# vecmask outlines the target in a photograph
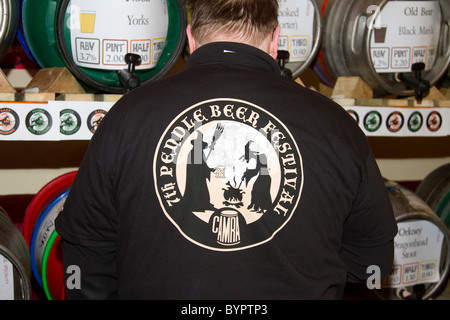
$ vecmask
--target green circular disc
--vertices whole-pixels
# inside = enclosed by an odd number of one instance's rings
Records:
[[[64,67],[65,65],[59,52],[58,45],[56,40],[55,23],[55,19],[58,1],[54,0],[37,1],[33,0],[24,0],[22,10],[22,19],[24,36],[27,44],[33,55],[36,61],[41,68],[60,67]]]

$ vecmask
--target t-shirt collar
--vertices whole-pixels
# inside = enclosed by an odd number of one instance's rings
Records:
[[[267,53],[253,46],[235,42],[214,42],[202,46],[195,50],[190,56],[187,63],[187,68],[197,65],[216,63],[235,63],[264,68],[277,74],[280,74],[280,68],[276,61]]]

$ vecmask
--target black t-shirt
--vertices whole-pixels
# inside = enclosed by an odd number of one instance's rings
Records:
[[[302,87],[290,79],[281,77],[276,61],[258,49],[237,43],[214,43],[199,48],[190,56],[186,69],[172,76],[145,85],[124,96],[106,115],[93,138],[62,211],[56,220],[56,229],[65,242],[65,264],[79,264],[83,274],[81,292],[68,292],[75,297],[101,297],[127,299],[332,299],[341,297],[347,279],[365,281],[367,265],[379,265],[384,272],[389,271],[393,252],[392,243],[397,227],[384,184],[364,134],[343,108],[319,94]]]

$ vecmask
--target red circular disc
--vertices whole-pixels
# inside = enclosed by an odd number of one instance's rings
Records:
[[[62,175],[54,179],[44,186],[33,198],[27,208],[24,219],[23,230],[24,237],[29,247],[32,237],[33,231],[36,221],[44,208],[50,204],[50,202],[62,192],[67,189],[71,186],[76,175],[77,171],[73,171]]]

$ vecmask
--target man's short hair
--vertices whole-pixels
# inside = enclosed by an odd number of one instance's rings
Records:
[[[243,42],[257,46],[275,29],[278,24],[278,0],[187,0],[188,9],[191,15],[191,30],[193,35],[199,43],[204,44],[213,41],[217,35],[228,36],[239,39]]]

